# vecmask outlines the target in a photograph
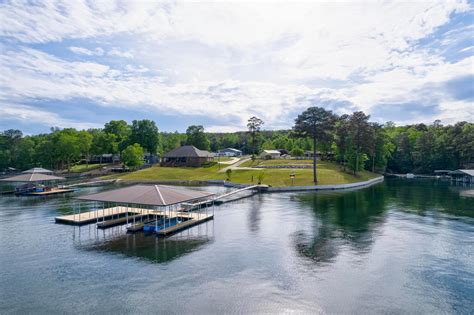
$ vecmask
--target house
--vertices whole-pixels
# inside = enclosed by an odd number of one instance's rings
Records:
[[[260,153],[260,158],[263,159],[276,159],[280,158],[281,154],[280,151],[276,150],[263,150],[261,154]]]
[[[207,151],[200,150],[193,146],[182,146],[171,151],[165,154],[162,159],[161,164],[163,166],[178,166],[199,167],[208,162],[213,161],[213,154]]]
[[[217,156],[234,157],[242,156],[242,151],[234,148],[227,148],[218,151]]]
[[[448,174],[450,175],[452,180],[458,182],[462,182],[472,184],[474,183],[474,169],[458,169],[460,170],[453,171]]]
[[[106,163],[104,164],[112,163],[117,164],[115,163],[120,163],[120,156],[117,154],[100,154],[98,155],[94,155],[90,156],[89,161],[90,164],[101,164]]]
[[[153,164],[158,163],[160,159],[159,156],[160,155],[153,154],[146,152],[145,153],[143,158],[146,164]]]

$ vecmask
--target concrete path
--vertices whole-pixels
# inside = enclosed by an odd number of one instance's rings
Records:
[[[234,156],[231,160],[227,161],[218,162],[219,164],[224,165],[231,165],[239,161],[240,158],[235,157]]]
[[[252,159],[250,158],[244,158],[239,161],[231,165],[221,169],[220,171],[219,169],[219,173],[224,173],[229,169],[253,169],[251,168],[239,168],[238,166]]]

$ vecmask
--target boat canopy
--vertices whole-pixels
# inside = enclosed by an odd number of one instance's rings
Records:
[[[52,181],[63,180],[66,178],[40,173],[26,173],[18,175],[2,179],[0,179],[0,181],[11,182],[43,182]]]
[[[77,199],[84,200],[107,202],[113,202],[127,204],[135,204],[159,206],[167,206],[196,200],[210,197],[216,194],[212,193],[161,185],[135,185],[131,186],[83,196],[77,197]]]

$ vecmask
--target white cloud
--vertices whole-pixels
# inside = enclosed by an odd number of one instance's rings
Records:
[[[95,48],[95,50],[90,50],[82,47],[78,47],[72,46],[68,49],[74,53],[82,55],[93,56],[101,56],[104,54],[104,50],[103,49],[99,47]]]
[[[432,50],[421,47],[417,41],[431,35],[437,28],[448,23],[452,14],[470,9],[465,1],[373,2],[229,3],[205,3],[179,2],[166,3],[142,2],[87,2],[78,0],[60,4],[53,2],[31,5],[16,3],[0,6],[0,35],[21,42],[1,51],[0,70],[0,96],[16,99],[41,98],[63,100],[79,97],[90,99],[103,106],[137,108],[148,108],[153,111],[212,117],[226,121],[226,130],[243,129],[248,116],[259,115],[267,122],[266,127],[288,128],[295,114],[310,105],[324,104],[340,113],[361,109],[374,114],[380,104],[416,103],[421,100],[440,104],[440,114],[416,117],[430,123],[435,117],[444,117],[450,121],[461,119],[474,120],[472,111],[465,111],[470,103],[452,99],[438,87],[448,80],[472,73],[473,60],[468,58],[451,63]],[[104,47],[91,50],[79,46],[68,47],[71,52],[88,56],[102,56],[100,62],[71,62],[26,46],[30,43],[45,43],[65,39],[88,40]],[[128,59],[124,66],[109,56]],[[448,110],[449,105],[464,110]],[[434,87],[431,94],[426,92],[428,86]]]
[[[38,123],[47,127],[72,128],[83,129],[96,128],[103,127],[99,125],[85,122],[80,122],[59,117],[57,114],[41,110],[36,107],[20,104],[4,102],[0,102],[0,116],[6,120],[12,120],[27,123]]]
[[[133,55],[131,51],[122,51],[117,48],[112,48],[108,53],[109,56],[115,56],[125,58],[129,58],[129,59],[133,58]]]

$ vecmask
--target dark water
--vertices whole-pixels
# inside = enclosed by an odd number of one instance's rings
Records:
[[[92,225],[79,227],[54,224],[54,216],[72,212],[72,197],[33,198],[0,197],[0,313],[190,313],[197,314],[220,313],[280,313],[285,312],[318,313],[472,313],[474,307],[474,198],[459,195],[466,189],[435,181],[387,180],[385,183],[358,191],[346,192],[264,194],[216,207],[215,220],[191,229],[165,240],[140,235],[127,235],[123,226],[103,231]],[[201,189],[224,191],[222,187],[206,187]],[[80,193],[94,192],[99,188],[88,188]]]

